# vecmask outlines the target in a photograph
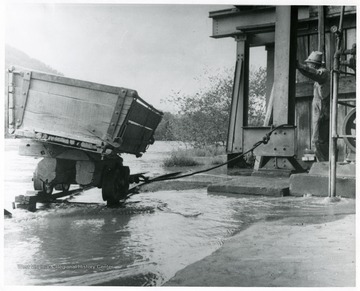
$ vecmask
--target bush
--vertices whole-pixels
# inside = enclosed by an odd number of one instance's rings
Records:
[[[226,154],[226,150],[224,146],[205,146],[207,147],[199,148],[195,148],[186,150],[187,154],[191,156],[200,157],[212,157]]]
[[[224,160],[223,159],[219,157],[215,157],[211,162],[211,165],[215,165],[213,166],[219,165],[224,163]]]
[[[221,155],[225,155],[226,153],[225,147],[221,146],[208,146],[203,148],[198,148],[180,149],[172,152],[170,157],[164,160],[163,166],[168,167],[182,167],[198,166],[202,164],[197,161],[196,158],[202,158],[213,157],[211,164],[215,165],[223,163],[223,158],[219,157]]]
[[[197,166],[202,165],[196,161],[187,154],[186,151],[178,151],[176,152],[172,152],[171,156],[163,161],[163,166],[166,167],[186,167]]]

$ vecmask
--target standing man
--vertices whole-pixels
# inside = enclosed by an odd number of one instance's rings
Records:
[[[312,145],[315,150],[315,154],[318,161],[329,161],[329,132],[330,124],[329,126],[330,112],[330,71],[323,66],[322,59],[322,53],[318,51],[313,51],[305,61],[306,65],[297,62],[297,69],[305,76],[315,81],[314,86],[312,106]]]

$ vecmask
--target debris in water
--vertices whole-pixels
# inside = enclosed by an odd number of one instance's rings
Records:
[[[4,210],[4,217],[7,218],[12,218],[12,213],[5,209]]]
[[[196,217],[202,214],[201,212],[191,213],[183,213],[175,211],[173,211],[165,205],[158,205],[157,208],[158,209],[164,212],[177,214],[181,215],[185,217]]]

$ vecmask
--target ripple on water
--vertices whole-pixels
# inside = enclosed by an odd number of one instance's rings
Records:
[[[7,284],[42,285],[95,285],[148,286],[161,285],[182,268],[201,259],[215,251],[231,237],[256,221],[264,219],[273,220],[285,217],[320,217],[341,215],[345,213],[354,213],[355,201],[343,198],[336,203],[323,198],[309,197],[245,197],[207,194],[206,189],[179,191],[162,191],[151,193],[141,193],[132,197],[125,208],[107,208],[101,198],[101,190],[93,189],[82,195],[76,196],[69,202],[96,203],[88,204],[65,203],[45,205],[40,211],[33,213],[17,209],[13,211],[13,218],[4,220],[4,261],[6,265],[4,277]],[[145,171],[140,167],[162,174],[166,172],[161,166],[161,160],[169,150],[157,150],[142,158],[142,164],[138,159],[123,157],[132,170],[132,173]],[[37,164],[32,160],[17,158],[17,163]],[[28,173],[30,188],[32,172]],[[9,173],[11,180],[16,176]],[[15,171],[19,164],[13,166]],[[146,158],[151,162],[146,164]]]

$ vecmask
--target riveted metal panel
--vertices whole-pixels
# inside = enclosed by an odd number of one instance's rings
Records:
[[[271,134],[269,142],[267,144],[263,144],[254,150],[254,154],[257,156],[268,156],[287,157],[291,157],[295,155],[295,127],[287,127],[285,128],[281,128],[276,130]],[[263,138],[271,129],[270,127],[243,127],[243,137],[244,151],[246,151],[253,147],[253,145]]]

